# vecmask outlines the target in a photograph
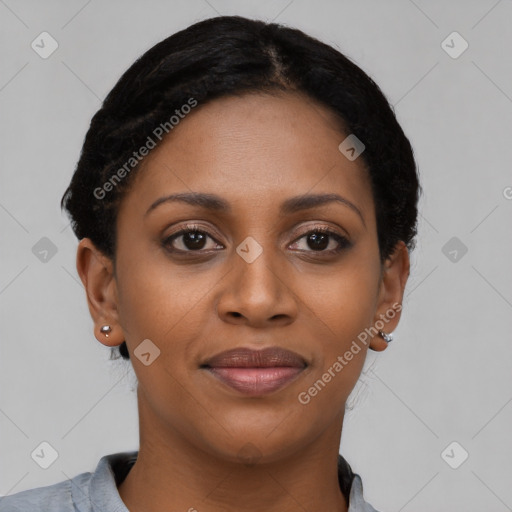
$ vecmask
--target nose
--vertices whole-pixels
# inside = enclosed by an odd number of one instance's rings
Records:
[[[241,324],[254,327],[278,326],[284,326],[293,322],[296,317],[298,309],[297,299],[290,282],[294,280],[293,267],[285,268],[285,264],[271,249],[265,249],[252,262],[250,258],[245,259],[237,252],[233,252],[232,260],[228,263],[232,268],[222,281],[222,286],[217,302],[217,313],[223,321],[234,324]]]

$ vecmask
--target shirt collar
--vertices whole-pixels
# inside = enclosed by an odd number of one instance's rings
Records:
[[[90,480],[88,496],[84,495],[83,491],[76,485],[72,486],[73,499],[80,512],[89,512],[90,509],[82,508],[87,496],[91,503],[91,507],[94,512],[129,512],[118,492],[118,485],[122,482],[137,459],[138,451],[122,452],[106,455],[101,458]],[[341,491],[349,505],[349,512],[377,512],[363,501],[362,484],[359,475],[353,473],[348,463],[342,456],[338,454],[338,479]]]

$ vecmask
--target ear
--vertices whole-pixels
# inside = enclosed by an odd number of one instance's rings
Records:
[[[117,305],[117,291],[114,273],[113,261],[99,250],[89,238],[83,238],[79,243],[77,251],[76,264],[77,271],[85,288],[89,310],[94,323],[94,335],[99,342],[108,346],[120,345],[124,340],[123,332],[119,325],[119,321]],[[99,331],[103,325],[109,325],[112,329],[108,335]]]
[[[408,249],[403,241],[399,241],[396,245],[391,255],[387,258],[382,267],[381,278],[376,310],[376,315],[372,324],[378,329],[380,328],[385,332],[389,334],[396,329],[400,319],[405,286],[410,273],[410,262]],[[379,351],[386,350],[388,343],[378,334],[371,339],[370,346],[371,350]]]

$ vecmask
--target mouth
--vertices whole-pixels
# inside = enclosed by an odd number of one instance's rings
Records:
[[[294,352],[277,347],[271,347],[261,350],[254,350],[246,348],[237,348],[218,354],[204,362],[200,367],[229,387],[245,395],[256,396],[267,394],[282,388],[293,381],[307,366],[306,360]]]

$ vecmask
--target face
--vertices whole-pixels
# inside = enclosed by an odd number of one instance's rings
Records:
[[[333,439],[340,433],[345,402],[359,377],[370,341],[376,351],[387,345],[378,335],[362,344],[361,333],[401,300],[408,269],[407,251],[402,247],[386,265],[380,264],[375,214],[369,178],[361,157],[351,162],[337,148],[348,134],[342,133],[331,111],[298,94],[274,95],[252,94],[212,101],[193,110],[144,161],[120,207],[117,223],[117,244],[114,276],[109,263],[86,238],[79,246],[78,269],[88,291],[90,309],[98,328],[106,322],[115,328],[108,340],[98,332],[98,341],[115,346],[126,340],[138,380],[139,412],[142,424],[164,443],[177,438],[201,450],[233,461],[248,451],[271,462],[329,433]],[[257,350],[270,348],[293,352],[267,352],[267,358],[235,350],[231,358],[213,357],[236,348]],[[200,201],[171,199],[172,194],[208,194]],[[392,332],[398,321],[398,311],[382,330]],[[151,355],[140,358],[134,354],[143,340],[151,340],[140,346]],[[329,200],[305,203],[306,197],[331,195]],[[255,368],[257,361],[268,368]]]

